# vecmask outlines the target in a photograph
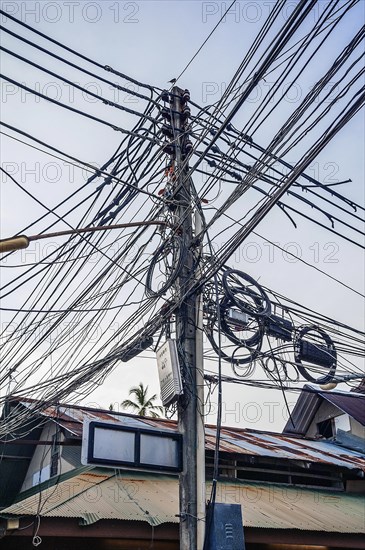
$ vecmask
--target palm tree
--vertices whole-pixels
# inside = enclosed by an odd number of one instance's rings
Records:
[[[148,386],[144,387],[143,383],[139,383],[139,385],[132,387],[129,391],[129,395],[134,395],[136,398],[135,402],[129,399],[124,400],[120,405],[124,408],[131,408],[134,412],[140,416],[150,416],[154,418],[159,418],[164,411],[163,407],[153,404],[157,397],[156,393],[150,397],[147,396],[148,390]]]

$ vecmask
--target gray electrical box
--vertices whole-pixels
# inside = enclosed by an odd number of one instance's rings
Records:
[[[245,545],[244,541],[241,505],[237,504],[228,504],[216,503],[214,507],[209,540],[209,550],[245,550]]]
[[[177,400],[183,391],[179,365],[176,340],[168,339],[159,349],[156,355],[160,382],[161,394],[161,399],[164,406],[167,406]]]

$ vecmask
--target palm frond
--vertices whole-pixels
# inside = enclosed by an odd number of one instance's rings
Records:
[[[125,399],[120,405],[124,408],[130,408],[140,416],[150,416],[154,418],[158,418],[164,413],[164,409],[161,405],[157,405],[153,402],[157,399],[157,395],[155,394],[150,397],[147,397],[148,391],[148,384],[146,387],[141,381],[138,386],[134,386],[130,388],[129,393],[130,396],[135,396],[135,402],[129,399]]]

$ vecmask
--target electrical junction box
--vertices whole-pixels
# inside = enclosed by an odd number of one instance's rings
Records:
[[[293,329],[293,325],[291,321],[283,317],[277,316],[272,314],[266,321],[266,331],[267,335],[280,339],[284,341],[290,341],[292,338]]]
[[[301,340],[299,346],[299,360],[308,362],[325,367],[331,367],[335,363],[336,359],[335,353],[329,349],[325,346],[320,344],[314,344],[308,341]]]
[[[183,392],[177,349],[177,345],[176,340],[170,339],[159,348],[156,355],[160,382],[161,394],[161,399],[164,406],[167,406],[177,400],[178,398]]]
[[[227,319],[232,322],[236,323],[238,327],[244,327],[248,325],[249,319],[248,315],[246,313],[236,310],[232,308],[229,308],[227,314]]]
[[[209,539],[209,550],[245,550],[245,545],[244,541],[241,505],[237,504],[231,504],[215,503],[214,506]]]

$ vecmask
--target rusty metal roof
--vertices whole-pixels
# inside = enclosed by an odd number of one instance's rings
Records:
[[[262,456],[268,457],[311,462],[324,463],[346,468],[354,469],[355,468],[365,471],[365,455],[339,446],[332,442],[297,438],[284,435],[266,432],[256,432],[252,430],[241,430],[226,428],[221,429],[220,452]],[[206,448],[213,451],[215,444],[215,429],[206,427]]]
[[[124,425],[138,428],[147,427],[160,429],[177,431],[177,425],[176,421],[165,419],[156,419],[149,417],[143,417],[130,414],[124,412],[110,411],[99,409],[74,405],[49,405],[37,413],[44,417],[48,417],[67,430],[73,435],[81,437],[82,435],[83,424],[84,420],[94,420],[120,423]],[[31,408],[35,401],[28,398],[17,398],[17,402],[25,407]]]
[[[35,515],[41,510],[42,517],[60,517],[79,518],[87,525],[102,519],[134,520],[145,521],[154,526],[163,523],[177,523],[179,510],[178,482],[176,478],[158,475],[132,475],[128,472],[117,474],[96,469],[91,471],[78,472],[74,477],[66,476],[55,486],[43,485],[43,492],[29,495],[29,491],[25,493],[22,500],[3,510],[1,514],[28,515]],[[243,513],[243,524],[248,527],[280,529],[292,529],[346,533],[365,533],[365,503],[362,496],[349,494],[246,482],[227,483],[219,482],[217,489],[217,502],[242,504]],[[207,498],[212,487],[207,483]]]
[[[327,464],[350,469],[360,469],[365,471],[365,455],[338,445],[334,442],[321,440],[306,439],[288,435],[249,429],[242,429],[223,427],[221,430],[220,451],[229,453],[292,460],[296,460]],[[177,431],[177,422],[171,420],[142,417],[111,411],[107,411],[76,406],[48,406],[41,414],[51,418],[76,437],[81,437],[83,420],[88,419],[111,421],[134,427]],[[206,425],[206,450],[214,450],[216,429],[213,425]],[[28,401],[24,401],[25,406]]]

